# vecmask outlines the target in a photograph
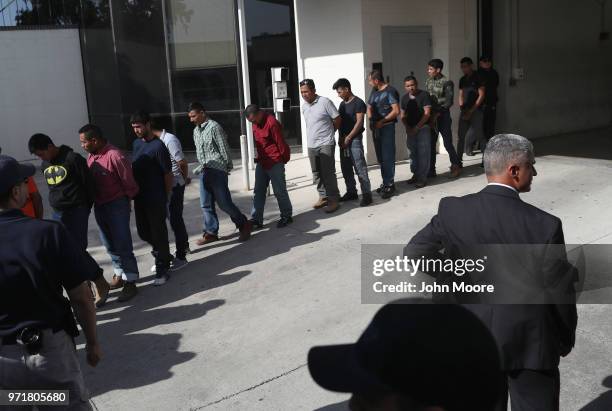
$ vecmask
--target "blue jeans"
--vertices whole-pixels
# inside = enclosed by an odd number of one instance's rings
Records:
[[[230,216],[237,228],[241,228],[247,221],[246,217],[239,210],[232,200],[228,185],[228,174],[223,171],[211,168],[204,168],[200,177],[200,204],[203,211],[203,230],[205,234],[218,235],[219,224],[215,204],[217,203],[219,207]]]
[[[100,229],[100,238],[111,258],[115,275],[120,276],[127,281],[136,281],[139,276],[137,263],[133,251],[133,246],[130,228],[130,209],[129,200],[125,197],[100,205],[96,205],[94,209],[95,218]]]
[[[54,210],[52,217],[53,219],[62,223],[75,241],[78,247],[86,251],[88,244],[88,223],[90,212],[90,208],[83,206],[78,206],[65,210]]]
[[[188,235],[183,217],[184,199],[185,185],[176,185],[172,190],[172,194],[170,199],[168,215],[171,227],[174,233],[176,246],[176,258],[182,259],[184,260],[186,256],[186,252],[189,246],[188,239]]]
[[[255,172],[255,180],[253,206],[251,218],[261,224],[263,221],[263,215],[267,193],[267,189],[271,181],[275,197],[276,197],[282,218],[288,218],[292,217],[292,205],[286,188],[285,171],[285,167],[283,163],[276,163],[272,168],[267,170],[258,162]]]
[[[431,136],[431,131],[429,126],[425,125],[413,136],[407,136],[407,144],[410,154],[411,163],[410,165],[411,171],[419,182],[425,182],[430,169]]]
[[[392,186],[394,183],[395,167],[395,157],[396,153],[395,140],[395,123],[391,123],[379,129],[374,129],[374,143],[377,160],[380,165],[381,173],[383,181],[383,185],[388,186]]]
[[[347,193],[352,194],[357,194],[356,182],[354,175],[356,173],[359,180],[362,194],[371,194],[371,186],[368,174],[367,163],[365,158],[362,138],[356,138],[350,141],[350,147],[347,149],[340,147],[341,156],[341,168],[347,189]],[[349,156],[347,157],[344,150],[348,151]]]

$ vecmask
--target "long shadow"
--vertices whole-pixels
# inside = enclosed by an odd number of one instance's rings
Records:
[[[606,128],[604,129],[594,130],[550,137],[538,138],[532,140],[536,156],[557,155],[561,156],[585,158],[596,159],[612,160],[612,128]]]
[[[609,389],[609,390],[603,393],[598,397],[588,404],[580,409],[580,411],[595,411],[612,410],[612,374],[603,380],[602,383],[603,386]]]
[[[349,401],[343,401],[338,403],[332,404],[319,408],[313,411],[348,411],[349,409]]]

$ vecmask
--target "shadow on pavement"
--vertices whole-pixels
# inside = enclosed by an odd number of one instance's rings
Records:
[[[348,411],[349,409],[349,401],[345,401],[333,404],[332,404],[319,408],[313,411]]]
[[[593,411],[612,410],[612,374],[603,380],[602,383],[603,386],[609,389],[609,390],[603,393],[598,397],[584,407],[579,410],[582,411]]]

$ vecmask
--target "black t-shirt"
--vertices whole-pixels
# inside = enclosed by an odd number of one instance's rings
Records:
[[[343,137],[347,136],[353,129],[356,123],[357,119],[357,113],[367,113],[367,107],[364,101],[358,97],[355,96],[351,101],[347,103],[343,101],[340,103],[339,110],[340,115],[341,119],[340,136]],[[362,123],[362,131],[354,138],[361,138],[364,129]]]
[[[478,98],[478,89],[485,86],[484,82],[482,78],[478,73],[479,72],[474,71],[470,76],[464,76],[460,79],[459,88],[463,90],[464,102],[462,109],[468,109],[474,106]]]
[[[429,93],[423,90],[419,90],[418,94],[413,97],[408,93],[403,96],[401,100],[401,108],[404,112],[406,116],[406,121],[409,126],[412,127],[416,126],[424,115],[424,108],[428,106],[432,107],[432,101]]]
[[[164,175],[172,171],[171,158],[168,150],[164,143],[159,139],[155,138],[149,141],[139,138],[133,142],[132,166],[135,179],[139,187],[139,191],[135,199],[142,201],[161,202],[163,205],[167,200]]]
[[[485,89],[485,96],[484,105],[495,105],[498,100],[498,96],[497,89],[499,85],[499,76],[496,70],[491,68],[492,69],[486,70],[481,68],[477,71],[484,83]]]
[[[0,336],[8,336],[27,326],[37,326],[43,328],[51,328],[57,331],[63,329],[71,335],[77,335],[76,325],[68,300],[63,296],[62,287],[67,291],[73,289],[84,281],[101,273],[101,269],[89,254],[76,245],[66,229],[58,222],[34,219],[25,216],[19,209],[0,212],[0,288]]]
[[[57,156],[49,162],[45,161],[42,162],[42,171],[49,189],[49,203],[56,210],[65,210],[80,206],[90,207],[93,203],[95,194],[95,185],[89,168],[85,159],[80,155],[76,153],[68,146],[61,145]]]

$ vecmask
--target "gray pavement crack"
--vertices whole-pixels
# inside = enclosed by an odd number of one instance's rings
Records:
[[[305,363],[283,373],[265,380],[257,384],[232,394],[230,394],[212,402],[210,402],[200,407],[190,408],[190,411],[195,411],[203,409],[220,403],[244,393],[255,389],[271,382],[278,379],[286,376],[308,365]]]

